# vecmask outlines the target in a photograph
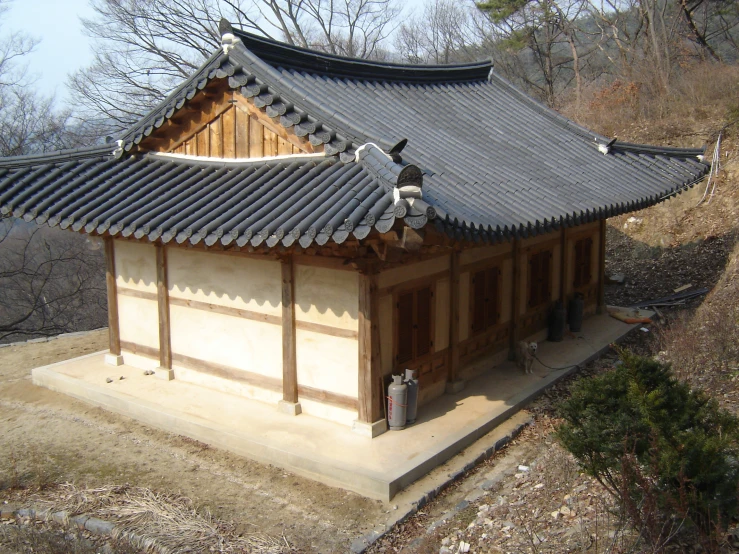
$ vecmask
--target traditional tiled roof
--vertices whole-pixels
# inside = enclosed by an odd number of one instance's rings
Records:
[[[175,243],[267,246],[299,244],[308,248],[314,241],[323,246],[330,238],[341,244],[351,235],[359,239],[365,238],[373,227],[386,233],[398,218],[405,218],[408,225],[421,228],[437,213],[421,200],[421,173],[415,166],[399,167],[377,148],[369,144],[360,163],[344,164],[332,157],[308,155],[258,160],[229,160],[161,154],[132,155],[119,160],[109,154],[73,159],[64,158],[39,165],[36,161],[0,167],[0,209],[2,213],[38,223],[89,233]],[[399,182],[404,190],[394,197]]]
[[[272,245],[346,240],[350,234],[363,239],[371,229],[388,230],[398,217],[417,229],[432,220],[440,230],[460,239],[492,241],[544,232],[563,225],[574,225],[649,206],[699,180],[708,171],[700,149],[659,148],[612,141],[583,128],[527,97],[496,74],[488,62],[449,66],[412,66],[355,60],[308,51],[244,33],[224,35],[224,46],[157,108],[120,137],[115,158],[88,149],[69,161],[73,153],[0,162],[0,207],[4,212],[96,233],[118,233],[151,240]],[[230,162],[136,154],[136,146],[214,79],[222,79],[280,124],[323,148],[329,159],[307,158]],[[407,138],[407,147],[393,159],[385,153],[399,140]]]

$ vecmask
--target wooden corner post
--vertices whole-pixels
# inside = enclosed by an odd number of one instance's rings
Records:
[[[353,426],[353,430],[358,433],[370,437],[375,437],[387,430],[387,424],[382,414],[382,403],[384,399],[384,389],[381,376],[380,360],[379,327],[379,310],[377,274],[373,271],[358,274],[359,283],[358,318],[358,417]]]
[[[123,364],[121,352],[117,292],[115,262],[114,243],[112,237],[104,237],[104,249],[106,265],[106,283],[108,312],[109,352],[105,357],[107,364],[118,366]]]
[[[282,380],[283,398],[278,404],[278,408],[281,412],[291,415],[299,415],[301,411],[298,395],[296,344],[295,306],[294,291],[294,272],[293,257],[289,256],[281,260],[282,310],[282,344],[283,376]]]
[[[172,368],[172,359],[170,325],[170,312],[168,288],[167,247],[160,243],[155,244],[156,252],[156,273],[159,328],[159,366],[155,371],[156,376],[166,380],[171,380],[175,377]]]
[[[605,269],[606,247],[606,241],[607,221],[605,218],[600,220],[600,224],[598,257],[598,266],[597,303],[596,314],[602,314],[606,313],[605,291]]]

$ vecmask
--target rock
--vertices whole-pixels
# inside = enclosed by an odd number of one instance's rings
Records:
[[[566,506],[562,506],[559,510],[560,513],[565,516],[569,516],[573,514],[573,510]]]
[[[608,284],[622,285],[625,284],[625,275],[622,273],[614,273],[612,274],[606,274],[605,279],[605,283]]]
[[[539,490],[543,488],[544,488],[545,485],[543,483],[539,483],[533,486],[534,489]]]
[[[113,379],[109,377],[107,378],[106,379],[106,383],[112,383],[113,381]]]
[[[505,528],[515,528],[515,524],[512,522],[507,520],[502,522],[502,527]]]
[[[442,546],[439,551],[439,554],[453,554],[451,549],[446,546]]]
[[[464,541],[460,541],[460,544],[458,548],[458,553],[461,554],[465,554],[469,552],[470,550],[470,544]]]
[[[482,483],[480,487],[481,489],[486,491],[492,489],[495,484],[496,483],[492,480],[487,480]]]
[[[120,376],[119,379],[120,380],[124,380],[125,378],[124,376]]]
[[[525,465],[520,465],[518,466],[518,470],[519,472],[523,472],[525,473],[530,471],[530,467]]]
[[[555,511],[550,513],[552,514],[550,514],[553,519],[557,520],[561,515],[559,510]]]

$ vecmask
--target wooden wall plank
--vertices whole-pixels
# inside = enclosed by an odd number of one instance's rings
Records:
[[[119,323],[117,295],[116,276],[114,252],[114,243],[112,237],[104,237],[104,246],[106,265],[106,282],[108,305],[109,350],[111,354],[117,355],[121,354]]]
[[[223,157],[222,136],[222,120],[219,118],[210,123],[209,127],[210,129],[210,157]]]
[[[205,156],[209,156],[209,133],[202,130],[196,134],[196,139],[197,149],[198,155]]]
[[[262,157],[264,154],[263,144],[264,140],[264,128],[253,115],[249,115],[249,152],[248,156],[251,158]]]
[[[278,149],[277,151],[278,155],[287,155],[292,153],[292,146],[290,143],[279,137],[278,138]]]
[[[156,246],[157,295],[158,301],[159,325],[159,353],[160,367],[168,369],[172,368],[171,338],[170,331],[170,316],[168,286],[166,247],[159,242]]]
[[[281,266],[282,272],[282,327],[283,379],[282,385],[283,391],[283,401],[297,404],[298,398],[295,317],[293,265],[292,257],[282,260]]]
[[[234,108],[236,130],[235,131],[235,144],[236,152],[235,154],[237,158],[245,158],[249,157],[249,128],[250,118],[245,112]]]
[[[236,148],[236,127],[235,108],[232,107],[221,115],[222,126],[223,158],[235,158]]]
[[[278,136],[267,128],[264,128],[263,134],[264,138],[264,144],[263,149],[265,157],[276,156],[278,151],[277,146],[277,142]]]

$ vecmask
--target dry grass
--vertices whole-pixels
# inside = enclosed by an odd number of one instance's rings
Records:
[[[608,137],[618,137],[622,140],[665,143],[676,146],[700,146],[712,132],[718,129],[724,121],[739,116],[739,101],[735,92],[739,86],[739,66],[717,64],[706,62],[683,67],[666,93],[652,83],[653,74],[646,70],[609,83],[593,82],[583,92],[582,106],[578,112],[572,104],[562,107],[564,114]]]
[[[254,552],[274,554],[290,551],[290,547],[284,538],[278,539],[257,533],[244,536],[235,536],[233,526],[215,520],[209,512],[202,513],[195,509],[191,500],[183,496],[172,494],[159,494],[145,488],[124,486],[109,486],[90,489],[79,489],[70,484],[60,485],[53,496],[47,495],[42,498],[32,498],[36,506],[47,508],[52,512],[65,511],[69,516],[85,514],[115,523],[114,538],[120,539],[145,552],[165,554],[187,552]]]

